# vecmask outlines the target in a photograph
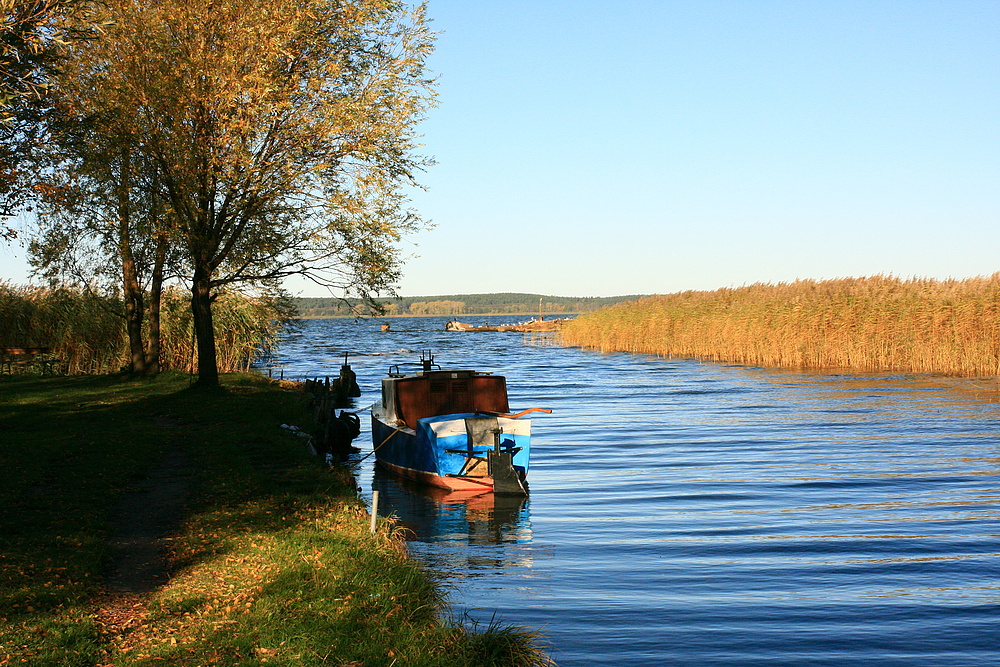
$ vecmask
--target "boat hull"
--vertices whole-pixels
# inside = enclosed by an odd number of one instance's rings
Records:
[[[493,446],[485,444],[473,444],[467,430],[467,419],[483,418],[479,413],[462,413],[429,417],[417,420],[417,429],[387,424],[377,409],[372,411],[372,428],[373,444],[378,462],[388,470],[402,477],[451,491],[492,490],[495,482],[489,472],[486,459]],[[502,431],[500,435],[500,450],[511,453],[514,472],[523,481],[527,476],[530,453],[530,419],[515,419],[499,417],[496,424]]]

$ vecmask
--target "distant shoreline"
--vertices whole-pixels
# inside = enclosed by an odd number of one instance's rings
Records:
[[[625,295],[613,297],[566,297],[521,293],[491,293],[404,297],[376,301],[386,312],[379,317],[408,316],[416,317],[437,316],[465,318],[482,317],[503,317],[507,318],[536,317],[541,313],[546,317],[559,317],[598,311],[606,307],[642,298],[644,295]],[[368,303],[356,298],[313,298],[298,297],[291,300],[302,319],[318,319],[342,317],[371,317]]]
[[[509,313],[485,313],[463,314],[426,314],[414,315],[408,314],[374,315],[300,315],[293,318],[301,320],[328,319],[370,319],[374,320],[387,319],[410,318],[464,318],[468,319],[481,318],[505,318],[532,317],[537,316],[537,312]],[[580,312],[568,312],[564,313],[543,313],[545,319],[560,319],[570,316],[577,316],[583,314]]]

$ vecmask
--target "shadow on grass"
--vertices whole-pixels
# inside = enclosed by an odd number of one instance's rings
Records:
[[[190,389],[187,375],[165,374],[156,378],[133,379],[122,376],[38,377],[0,377],[0,421],[4,426],[0,459],[5,481],[0,487],[0,602],[3,619],[0,646],[24,646],[29,656],[39,654],[61,634],[36,631],[42,625],[55,623],[99,592],[114,555],[111,542],[116,497],[154,476],[167,451],[179,447],[190,460],[196,489],[207,490],[176,510],[185,514],[203,511],[214,503],[233,505],[273,493],[283,483],[260,463],[271,453],[284,469],[316,467],[304,456],[304,448],[277,428],[281,422],[306,419],[304,395],[280,390],[259,379],[247,377],[225,378],[232,386],[213,392]],[[148,549],[164,536],[152,532],[139,547]],[[322,472],[304,472],[306,479]],[[166,521],[164,525],[176,527],[177,521]],[[238,443],[257,442],[249,448]]]
[[[227,376],[221,391],[191,388],[187,375],[166,374],[149,380],[112,377],[0,379],[0,422],[6,426],[0,460],[8,481],[0,489],[0,663],[99,664],[114,658],[117,664],[255,664],[264,661],[292,664],[386,664],[435,665],[548,664],[541,651],[531,649],[533,634],[498,626],[475,632],[437,619],[442,597],[425,572],[405,555],[398,537],[368,533],[366,512],[356,497],[355,481],[345,469],[328,470],[307,453],[304,442],[279,427],[290,422],[309,431],[308,396],[252,376]],[[116,521],[132,500],[128,491],[164,484],[163,462],[179,452],[191,481],[190,494],[161,525],[180,530],[168,541],[156,530],[142,538],[144,548],[169,545],[170,582],[153,593],[151,617],[127,637],[133,651],[115,654],[116,638],[102,634],[93,609],[116,557],[111,544]],[[511,662],[511,647],[529,647]]]

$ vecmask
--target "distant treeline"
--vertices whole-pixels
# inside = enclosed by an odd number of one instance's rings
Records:
[[[961,280],[901,279],[883,276],[822,281],[803,280],[779,285],[757,284],[739,288],[710,291],[690,291],[647,298],[579,317],[562,327],[562,342],[605,351],[620,351],[695,358],[753,365],[801,368],[845,368],[866,371],[930,372],[960,376],[1000,376],[1000,272],[991,276]]]
[[[506,314],[529,315],[555,315],[593,312],[606,306],[642,298],[642,294],[611,297],[563,297],[522,293],[495,293],[404,297],[381,302],[387,316],[424,316],[428,315],[449,316]],[[294,301],[301,318],[314,318],[368,315],[369,309],[361,301],[354,299],[345,300],[334,298],[299,298]]]

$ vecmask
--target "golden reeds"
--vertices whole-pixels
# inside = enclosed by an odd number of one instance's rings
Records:
[[[622,351],[713,360],[752,365],[803,368],[837,367],[868,371],[930,372],[961,376],[1000,376],[1000,272],[991,276],[960,280],[902,279],[888,276],[756,285],[712,291],[691,291],[645,298],[581,316],[565,324],[560,335],[565,343],[605,351]]]
[[[118,315],[123,309],[115,298],[85,293],[76,290],[29,287],[0,283],[0,347],[48,347],[63,369],[69,374],[116,372],[128,365],[128,346],[123,319]],[[274,344],[283,316],[274,300],[223,294],[213,304],[219,371],[226,372],[248,370],[256,356]],[[191,372],[194,363],[190,302],[188,294],[178,290],[169,290],[163,295],[161,320],[162,336],[161,367]]]

